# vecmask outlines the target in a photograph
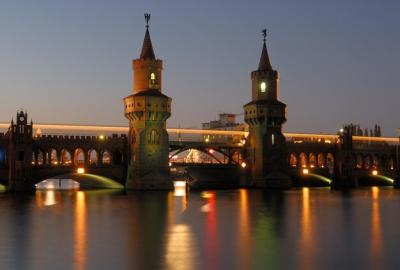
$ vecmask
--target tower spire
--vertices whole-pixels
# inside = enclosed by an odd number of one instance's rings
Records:
[[[268,53],[266,45],[267,29],[263,29],[262,31],[263,39],[263,46],[261,55],[259,63],[258,70],[272,70],[272,67],[270,62]]]
[[[144,15],[146,23],[146,30],[144,39],[141,52],[140,59],[155,59],[155,56],[149,32],[149,26],[150,16],[152,16],[148,13],[145,13]]]

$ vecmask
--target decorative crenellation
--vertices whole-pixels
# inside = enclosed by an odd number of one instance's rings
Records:
[[[45,141],[105,141],[126,140],[127,136],[126,134],[114,134],[111,136],[92,136],[72,135],[52,135],[47,134],[43,135],[36,135],[34,138],[35,142],[40,140]]]

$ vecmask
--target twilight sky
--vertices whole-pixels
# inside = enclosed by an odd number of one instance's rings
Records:
[[[34,122],[121,125],[128,125],[123,115],[122,98],[131,94],[131,60],[139,56],[145,30],[143,13],[148,12],[152,14],[150,31],[156,56],[164,60],[163,92],[173,98],[172,117],[167,121],[170,127],[200,127],[200,123],[215,119],[220,112],[243,113],[242,106],[251,99],[250,72],[257,67],[262,47],[261,28],[269,28],[268,49],[273,67],[281,74],[281,100],[288,105],[288,121],[283,129],[293,132],[335,132],[344,123],[359,123],[363,127],[372,127],[376,123],[383,125],[383,135],[394,136],[400,124],[400,89],[398,81],[400,77],[400,0],[305,0],[300,1],[236,0],[170,0],[166,1],[102,0],[0,0],[0,89],[1,93],[0,122],[9,121],[19,108],[27,109]]]

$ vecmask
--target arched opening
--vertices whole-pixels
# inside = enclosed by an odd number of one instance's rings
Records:
[[[324,155],[325,154],[319,153],[317,157],[317,159],[318,167],[323,168],[326,166],[325,163],[325,159]]]
[[[309,164],[311,168],[314,168],[316,165],[316,157],[314,153],[310,153],[309,156]]]
[[[98,154],[96,150],[94,149],[90,149],[88,152],[88,161],[90,165],[97,165],[98,163]]]
[[[61,158],[60,156],[61,160],[60,161],[61,165],[67,166],[71,165],[72,161],[71,153],[66,149],[62,149],[61,152]]]
[[[121,153],[118,149],[114,151],[114,153],[113,157],[114,163],[115,165],[119,165],[122,164],[123,158]]]
[[[331,170],[334,168],[334,157],[332,153],[328,153],[326,159],[326,163],[328,168]]]
[[[393,157],[390,157],[388,163],[388,169],[390,170],[394,170],[395,169],[395,165]]]
[[[6,163],[6,151],[4,149],[0,149],[0,166],[4,166]]]
[[[229,160],[226,154],[223,153],[211,148],[204,149],[188,148],[183,148],[169,155],[171,162],[178,163],[212,163],[227,164]],[[233,158],[231,161],[238,164]]]
[[[307,167],[307,155],[305,153],[301,153],[300,156],[300,167]]]
[[[110,165],[111,163],[111,157],[110,153],[106,150],[105,150],[102,155],[102,164],[105,165]]]
[[[37,165],[41,166],[44,165],[44,155],[42,150],[41,152],[40,148],[37,152],[37,157],[36,162],[37,160]]]
[[[84,152],[81,148],[77,148],[74,153],[74,165],[76,166],[80,166],[85,164],[85,156]]]
[[[364,162],[364,169],[369,169],[371,165],[371,159],[369,155],[367,155],[366,157],[365,155]]]
[[[374,170],[379,168],[379,160],[378,156],[374,155],[372,161],[372,169],[374,169]]]
[[[297,158],[296,154],[292,153],[290,155],[289,163],[291,167],[297,167]]]
[[[49,157],[47,160],[49,160],[50,164],[53,165],[58,165],[58,159],[57,150],[53,148],[51,148],[48,153]]]
[[[32,165],[36,165],[36,153],[34,152],[32,152],[32,159],[31,163]]]
[[[355,165],[357,169],[361,169],[363,166],[363,158],[361,154],[357,154],[356,157],[356,165]]]

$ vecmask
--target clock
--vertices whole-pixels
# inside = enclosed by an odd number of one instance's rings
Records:
[[[261,82],[260,85],[260,91],[264,93],[264,91],[265,93],[267,89],[267,85],[266,82]]]
[[[19,120],[22,122],[25,120],[24,116],[20,116]]]

